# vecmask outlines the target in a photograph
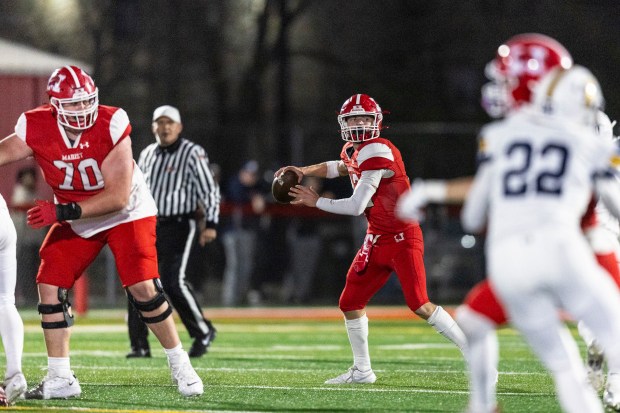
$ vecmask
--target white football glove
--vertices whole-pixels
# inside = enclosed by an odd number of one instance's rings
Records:
[[[429,203],[424,181],[421,179],[416,179],[413,183],[410,190],[401,195],[397,202],[396,209],[396,214],[398,218],[404,221],[415,221],[420,222],[424,221],[425,217],[424,207]]]

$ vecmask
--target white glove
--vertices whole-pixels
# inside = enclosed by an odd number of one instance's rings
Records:
[[[396,209],[396,214],[398,218],[404,221],[413,221],[422,222],[425,218],[424,207],[429,203],[424,181],[421,179],[416,179],[413,183],[410,190],[401,195],[397,202]]]

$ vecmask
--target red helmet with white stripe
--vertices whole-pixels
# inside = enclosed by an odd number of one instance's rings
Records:
[[[94,123],[97,117],[98,111],[98,90],[91,76],[77,66],[65,66],[54,71],[49,79],[47,87],[47,93],[50,99],[50,103],[53,107],[59,123],[69,128],[79,130],[85,130],[91,127]]]
[[[490,116],[496,118],[505,116],[508,112],[526,103],[531,102],[533,87],[543,76],[558,66],[568,70],[573,64],[571,55],[564,46],[554,39],[546,35],[535,33],[526,33],[514,36],[498,47],[496,57],[486,65],[485,74],[491,81],[482,87],[482,106]]]
[[[377,102],[371,97],[365,94],[357,94],[350,97],[343,105],[338,116],[338,120],[341,130],[340,130],[342,139],[349,142],[354,142],[358,143],[379,137],[382,128],[383,112]],[[346,119],[353,116],[368,116],[373,118],[372,125],[348,125]]]

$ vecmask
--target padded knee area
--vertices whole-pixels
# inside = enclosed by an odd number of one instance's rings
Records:
[[[158,279],[154,279],[153,281],[155,285],[157,293],[155,297],[148,301],[137,301],[127,287],[126,292],[129,300],[138,311],[141,320],[147,324],[160,322],[164,320],[172,314],[172,308],[163,292],[163,289]],[[166,309],[158,315],[151,317],[146,317],[142,312],[151,312],[161,307],[165,303],[167,304]]]
[[[41,321],[41,325],[43,329],[58,329],[71,327],[74,323],[73,315],[70,314],[69,309],[71,308],[71,304],[68,299],[68,290],[60,287],[58,289],[57,297],[60,302],[57,304],[46,304],[38,303],[38,310],[39,314],[46,315],[59,313],[63,313],[64,320],[60,321],[55,321],[49,322],[45,321]]]

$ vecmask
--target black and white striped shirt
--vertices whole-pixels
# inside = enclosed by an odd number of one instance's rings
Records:
[[[148,146],[140,153],[138,164],[144,175],[157,206],[159,217],[169,217],[183,215],[193,215],[199,206],[204,209],[207,227],[215,227],[219,220],[220,197],[220,189],[211,172],[207,155],[204,149],[199,145],[184,138],[180,138],[168,147],[160,147],[156,142]]]

